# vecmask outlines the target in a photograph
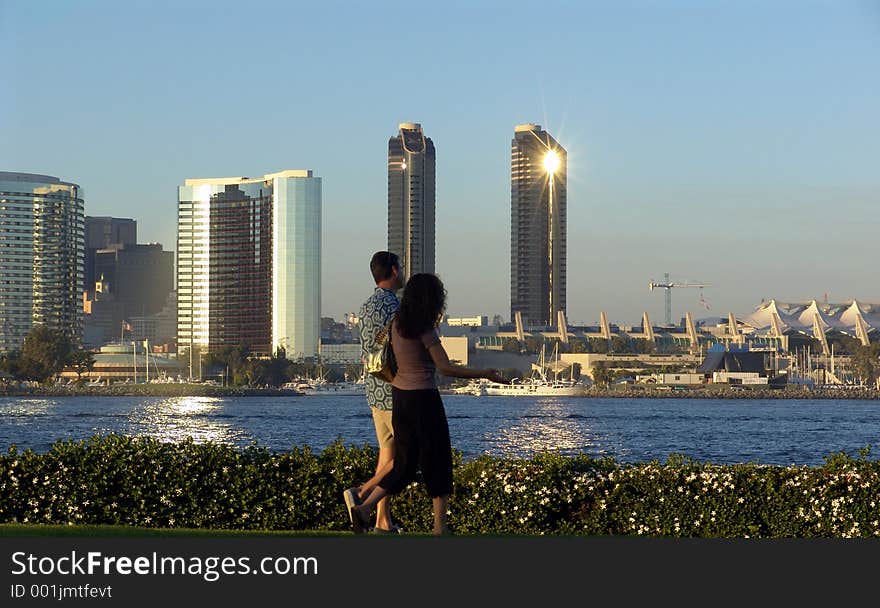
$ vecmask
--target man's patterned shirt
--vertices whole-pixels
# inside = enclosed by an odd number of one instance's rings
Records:
[[[376,334],[390,322],[399,307],[399,302],[393,291],[377,287],[372,295],[363,304],[358,314],[360,321],[360,339],[362,347],[362,354],[364,358],[373,347]],[[369,405],[380,410],[392,410],[392,385],[367,373],[366,382],[367,401]]]

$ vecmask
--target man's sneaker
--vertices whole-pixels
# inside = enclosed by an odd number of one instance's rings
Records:
[[[365,534],[368,529],[369,523],[361,518],[358,508],[354,506],[349,509],[349,513],[352,525],[352,528],[355,534]]]
[[[344,502],[345,500],[346,509],[349,515],[351,523],[354,524],[354,519],[351,514],[352,507],[359,505],[361,502],[358,496],[357,488],[349,488],[343,492]]]

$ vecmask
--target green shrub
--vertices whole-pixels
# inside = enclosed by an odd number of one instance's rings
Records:
[[[785,467],[753,464],[713,465],[674,455],[665,463],[620,464],[609,458],[571,457],[548,453],[524,460],[482,456],[467,462],[455,453],[455,492],[450,502],[450,523],[458,534],[641,535],[683,537],[880,537],[880,462],[869,460],[866,449],[856,459],[844,453],[830,455],[820,467]],[[347,530],[349,526],[341,492],[372,475],[377,455],[373,446],[344,446],[340,438],[318,455],[305,446],[273,453],[255,444],[242,449],[218,443],[164,443],[152,438],[108,435],[81,441],[58,441],[45,454],[11,448],[0,459],[0,523],[92,524],[239,529]],[[432,526],[431,503],[421,484],[414,483],[392,501],[393,516],[409,532],[428,532]]]

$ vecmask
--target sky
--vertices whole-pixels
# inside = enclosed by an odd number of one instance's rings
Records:
[[[437,149],[437,272],[447,286],[450,316],[510,314],[510,141],[516,124],[538,122],[568,151],[568,321],[595,325],[604,310],[613,324],[638,324],[644,310],[656,325],[663,319],[663,290],[649,291],[649,281],[705,282],[701,295],[698,289],[672,290],[673,317],[747,315],[763,300],[880,300],[880,247],[877,236],[880,199],[880,0],[788,1],[442,2],[217,2],[0,0],[0,170],[49,174],[83,186],[87,214],[136,218],[140,240],[175,249],[177,188],[186,178],[261,175],[286,169],[310,169],[323,180],[323,315],[339,319],[357,308],[373,288],[367,265],[372,252],[387,247],[387,142],[401,122],[420,122]]]

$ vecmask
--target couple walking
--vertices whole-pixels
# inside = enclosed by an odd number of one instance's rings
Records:
[[[376,510],[374,533],[396,533],[400,530],[391,520],[388,497],[399,493],[415,479],[417,470],[421,470],[427,492],[432,500],[434,518],[433,531],[435,535],[449,534],[447,519],[448,500],[453,488],[452,455],[448,425],[443,404],[435,380],[435,373],[462,378],[485,378],[495,382],[504,381],[495,369],[478,369],[452,364],[440,341],[437,328],[445,310],[446,290],[437,275],[426,273],[414,274],[403,287],[403,274],[397,254],[381,250],[373,255],[369,266],[377,289],[359,310],[361,343],[364,354],[372,349],[376,334],[391,322],[391,342],[398,368],[393,381],[388,383],[371,375],[367,375],[367,398],[372,414],[379,447],[379,458],[374,476],[359,487],[346,490],[344,496],[354,532],[363,533],[369,531],[371,511]],[[395,293],[404,287],[402,298],[399,302]]]

